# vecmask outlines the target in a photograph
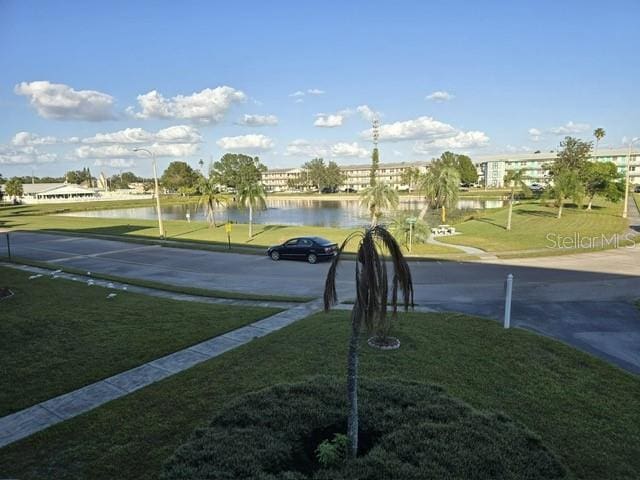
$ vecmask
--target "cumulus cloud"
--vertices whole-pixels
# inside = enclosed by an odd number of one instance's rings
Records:
[[[290,94],[289,93],[289,97],[298,98],[296,97],[301,97],[305,96],[305,92],[299,90],[294,92]]]
[[[278,124],[278,118],[274,115],[257,115],[245,114],[242,118],[238,123],[242,125],[254,127],[267,126],[273,126]]]
[[[558,127],[552,128],[548,131],[556,135],[567,135],[581,133],[590,129],[590,125],[586,123],[575,123],[572,121],[570,121],[564,125]]]
[[[65,84],[58,84],[47,81],[36,81],[32,82],[22,82],[14,87],[14,93],[29,98],[30,103],[41,117],[49,119],[62,120],[75,120],[98,121],[108,120],[116,118],[113,112],[114,101],[113,97],[107,94],[92,90],[76,90]]]
[[[75,156],[80,159],[126,159],[146,156],[145,152],[134,152],[131,146],[119,144],[98,145],[100,146],[83,145],[75,149]],[[198,144],[188,143],[169,143],[167,144],[156,143],[144,147],[153,152],[156,157],[184,157],[192,155],[198,150]]]
[[[205,124],[216,123],[220,121],[233,104],[245,101],[247,97],[243,92],[228,86],[220,86],[215,88],[208,88],[190,95],[178,95],[168,99],[156,90],[137,96],[140,111],[136,112],[132,107],[127,108],[128,113],[138,118],[145,119],[151,118],[168,119],[184,119]]]
[[[331,128],[342,126],[344,119],[344,115],[340,114],[317,114],[317,118],[314,122],[314,126],[318,127]]]
[[[380,125],[379,133],[381,141],[388,141],[392,142],[408,140],[424,140],[433,141],[440,138],[448,138],[456,135],[459,132],[453,126],[436,120],[431,117],[424,116],[416,119]],[[362,132],[363,137],[371,137],[371,129]]]
[[[308,89],[307,92],[310,95],[321,95],[325,94],[325,91],[315,88],[311,88],[313,89]]]
[[[119,159],[98,159],[94,162],[94,166],[106,167],[119,168],[129,168],[134,167],[137,165],[135,160],[131,160],[123,159],[117,158]]]
[[[178,125],[159,130],[155,133],[149,132],[141,128],[129,128],[115,132],[105,133],[99,133],[91,137],[82,139],[78,142],[86,144],[137,144],[157,142],[158,143],[198,143],[202,141],[202,137],[197,129],[191,126],[185,125]]]
[[[297,139],[290,142],[287,146],[284,153],[285,156],[308,157],[325,157],[329,152],[325,146],[317,144],[313,144],[307,140],[303,139]]]
[[[360,114],[363,119],[369,122],[372,122],[377,116],[378,118],[382,115],[380,113],[375,111],[372,109],[367,105],[361,105],[356,108],[356,111]]]
[[[465,132],[459,132],[453,136],[420,141],[416,142],[414,146],[414,152],[421,154],[431,154],[437,151],[460,149],[470,149],[481,148],[487,146],[489,142],[489,138],[484,132],[478,131],[469,131]]]
[[[8,165],[17,164],[21,165],[41,163],[48,163],[53,162],[57,159],[57,155],[53,153],[42,152],[32,145],[20,146],[0,145],[0,164]]]
[[[338,142],[330,147],[331,156],[336,157],[357,157],[364,158],[369,156],[369,151],[355,142],[354,143]]]
[[[271,149],[275,145],[272,139],[264,135],[249,134],[247,135],[228,137],[221,137],[216,143],[221,149],[229,151],[266,151]]]
[[[40,135],[24,131],[15,134],[10,143],[15,146],[43,145],[49,145],[57,143],[57,139],[52,136],[40,136]]]
[[[536,142],[540,140],[543,133],[540,129],[534,128],[530,128],[528,131],[531,140]]]
[[[437,102],[443,102],[451,100],[455,97],[453,95],[446,91],[435,91],[425,97],[427,100],[431,100]]]
[[[302,103],[303,99],[306,95],[317,96],[325,94],[326,92],[320,89],[314,88],[310,88],[305,91],[301,90],[295,91],[288,95],[295,99],[295,103]]]

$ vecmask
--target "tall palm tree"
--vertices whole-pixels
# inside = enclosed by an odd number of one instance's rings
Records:
[[[413,285],[409,266],[404,258],[400,247],[391,234],[383,226],[377,225],[362,232],[355,232],[348,236],[339,248],[337,254],[334,258],[327,274],[324,293],[324,307],[326,312],[337,303],[336,278],[337,270],[344,248],[353,238],[359,238],[356,267],[356,299],[350,315],[351,327],[347,363],[347,391],[349,407],[347,433],[349,444],[349,453],[352,458],[357,457],[358,445],[358,348],[361,330],[363,326],[370,331],[375,330],[380,324],[388,321],[387,309],[388,303],[388,282],[386,260],[380,249],[386,249],[393,264],[391,300],[392,319],[397,316],[398,290],[401,291],[404,310],[413,305]]]
[[[419,219],[424,220],[429,207],[435,207],[437,200],[437,174],[433,171],[429,171],[421,176],[418,182],[418,189],[419,191],[425,199],[425,203],[419,214]]]
[[[525,169],[520,169],[518,170],[510,170],[505,174],[504,181],[505,185],[509,186],[510,190],[509,207],[508,218],[506,228],[507,232],[511,230],[512,215],[516,189],[521,189],[526,196],[531,192],[525,181],[527,177]]]
[[[200,195],[198,203],[198,206],[202,205],[208,222],[210,227],[217,227],[215,217],[215,207],[228,203],[229,197],[221,192],[217,186],[210,180],[203,180],[198,187]]]
[[[384,210],[388,210],[397,208],[399,201],[399,196],[397,191],[390,185],[385,183],[378,182],[373,185],[364,189],[360,194],[360,198],[361,204],[367,207],[371,214],[371,227],[374,227],[378,222],[379,218]]]
[[[606,136],[606,133],[604,129],[599,127],[594,130],[593,134],[596,139],[595,149],[594,154],[594,160],[597,156],[598,148],[600,140]]]
[[[460,172],[454,167],[446,165],[431,169],[426,174],[420,184],[421,191],[425,197],[426,203],[420,213],[419,218],[423,220],[429,206],[436,208],[443,207],[447,209],[451,209],[455,207],[459,198],[460,178]]]
[[[261,183],[253,182],[241,186],[238,190],[238,204],[242,207],[249,209],[249,240],[253,237],[252,229],[253,217],[253,212],[254,208],[260,210],[266,209],[266,193]]]

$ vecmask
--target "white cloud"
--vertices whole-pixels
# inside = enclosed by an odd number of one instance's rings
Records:
[[[301,97],[305,96],[305,92],[303,91],[297,90],[299,91],[294,92],[290,94],[289,93],[289,97],[298,98],[296,97]]]
[[[122,159],[118,158],[119,159],[98,159],[94,162],[94,166],[102,166],[116,168],[129,168],[134,167],[138,164],[133,160]]]
[[[528,131],[531,140],[536,142],[540,140],[543,133],[540,129],[534,128],[530,128]]]
[[[437,102],[443,102],[451,100],[456,97],[448,92],[444,91],[435,91],[425,97],[427,100],[431,100]]]
[[[556,135],[565,135],[581,133],[590,129],[590,125],[586,123],[574,123],[573,121],[569,121],[569,122],[562,126],[556,127],[549,130],[552,133]]]
[[[54,153],[47,153],[39,150],[35,147],[30,145],[26,146],[18,146],[0,145],[0,164],[19,164],[24,165],[28,164],[45,163],[53,162],[57,159],[57,155]]]
[[[112,96],[104,93],[92,90],[76,90],[64,84],[57,84],[46,81],[36,81],[32,82],[22,82],[14,87],[14,92],[18,95],[26,96],[39,115],[43,118],[61,120],[79,120],[96,121],[109,120],[115,118],[113,111],[114,100]]]
[[[154,90],[137,97],[141,111],[136,113],[132,107],[127,108],[128,113],[142,119],[152,118],[171,119],[184,119],[206,124],[219,122],[233,104],[245,101],[247,97],[243,92],[228,86],[220,86],[212,89],[208,88],[190,95],[180,95],[167,99],[160,93]]]
[[[264,135],[248,134],[250,135],[246,135],[231,137],[221,137],[216,143],[221,149],[231,151],[266,151],[271,149],[274,145],[272,139]]]
[[[367,105],[361,105],[356,108],[357,112],[361,115],[363,119],[369,122],[372,122],[377,116],[378,118],[381,116],[379,112],[377,112],[372,109]]]
[[[301,90],[296,91],[288,95],[295,99],[295,103],[302,103],[304,99],[301,99],[307,95],[317,96],[325,94],[326,92],[320,89],[314,88],[310,88],[305,91]]]
[[[369,156],[370,152],[365,148],[360,146],[357,142],[351,143],[342,142],[338,142],[330,147],[332,157],[357,157],[364,158]]]
[[[75,157],[81,159],[124,159],[148,156],[143,152],[134,152],[130,146],[121,144],[113,144],[111,145],[104,145],[96,146],[84,145],[75,149]],[[173,143],[165,144],[155,143],[146,147],[158,157],[184,157],[192,155],[198,150],[198,144],[186,143]]]
[[[193,144],[201,142],[202,138],[198,130],[192,126],[184,125],[178,125],[159,130],[155,133],[148,132],[141,128],[131,128],[109,133],[99,133],[91,137],[85,138],[79,141],[85,144],[137,144],[157,142],[158,143],[176,143]]]
[[[380,125],[380,141],[389,141],[393,142],[407,140],[424,140],[433,141],[439,138],[448,138],[456,135],[459,132],[453,126],[436,120],[431,117],[422,116],[417,119]],[[362,132],[362,135],[368,139],[371,135],[371,129]]]
[[[304,139],[297,139],[290,142],[287,146],[284,154],[285,156],[308,157],[323,157],[327,155],[328,151],[325,146],[311,143]]]
[[[310,95],[322,95],[326,93],[326,92],[320,89],[314,88],[310,89],[308,89],[307,92]]]
[[[278,118],[274,115],[255,115],[245,114],[239,122],[241,125],[257,127],[262,126],[272,126],[278,124]]]
[[[314,122],[314,126],[319,127],[331,128],[335,127],[342,126],[344,118],[344,115],[338,114],[317,114],[317,118]]]
[[[37,134],[32,133],[24,131],[15,134],[10,143],[15,146],[43,145],[49,145],[57,143],[57,139],[51,136],[47,136],[43,137]]]
[[[437,151],[460,149],[470,149],[481,148],[487,146],[489,142],[489,138],[484,132],[478,131],[470,131],[464,132],[460,131],[456,135],[444,138],[437,138],[430,140],[417,141],[414,147],[414,152],[421,154],[431,154]]]

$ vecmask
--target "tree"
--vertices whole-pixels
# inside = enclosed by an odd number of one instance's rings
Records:
[[[372,187],[376,184],[377,180],[377,172],[379,168],[379,152],[377,147],[374,147],[372,154],[372,163],[370,173],[370,186]]]
[[[415,186],[420,179],[421,173],[419,169],[415,167],[408,167],[404,169],[401,175],[401,183],[409,187],[409,191],[413,191]]]
[[[199,184],[198,189],[200,196],[198,203],[198,206],[202,205],[204,210],[207,221],[210,227],[217,227],[215,217],[215,207],[228,203],[230,197],[220,192],[219,187],[212,181],[203,178]]]
[[[8,197],[12,197],[15,199],[21,198],[24,195],[22,183],[19,178],[13,177],[5,183],[5,192]]]
[[[590,158],[592,143],[584,141],[568,136],[560,143],[560,149],[557,154],[557,158],[551,166],[550,171],[552,178],[563,171],[570,171],[577,172],[581,171]]]
[[[163,186],[170,191],[178,191],[181,187],[185,187],[189,188],[197,186],[198,177],[197,173],[188,163],[181,161],[175,161],[170,163],[166,170],[163,173],[160,180]]]
[[[67,183],[80,185],[81,184],[86,184],[91,187],[93,183],[92,179],[91,174],[88,168],[84,168],[81,170],[75,170],[66,172],[65,179]]]
[[[119,175],[114,175],[110,177],[109,182],[112,188],[117,189],[124,189],[129,188],[129,184],[134,183],[142,182],[144,180],[140,177],[139,177],[132,172],[124,172]]]
[[[230,188],[235,189],[239,191],[243,186],[261,182],[263,172],[267,170],[266,166],[260,163],[259,158],[241,154],[235,154],[227,153],[221,157],[219,161],[214,162],[210,169],[210,177],[216,184]]]
[[[317,188],[320,193],[322,192],[322,188],[326,185],[326,166],[322,158],[315,158],[307,162],[302,167],[303,171],[302,175],[307,177],[309,185]]]
[[[507,232],[511,230],[512,215],[516,189],[521,189],[527,196],[530,192],[529,186],[525,183],[526,177],[526,169],[521,169],[519,170],[511,170],[506,173],[504,178],[504,182],[510,189],[509,205],[508,218],[506,228]]]
[[[599,127],[594,130],[593,134],[596,139],[594,157],[596,157],[598,149],[599,143],[606,135],[606,133],[604,129]]]
[[[252,231],[253,213],[253,209],[262,210],[266,208],[266,202],[265,198],[266,194],[263,186],[257,182],[240,185],[238,192],[238,204],[242,207],[249,209],[249,240],[253,237]]]
[[[460,175],[457,169],[447,162],[443,162],[431,167],[427,173],[423,176],[419,186],[421,192],[425,197],[425,204],[419,215],[419,220],[424,218],[429,207],[438,208],[444,207],[447,209],[455,208],[457,204],[459,195]]]
[[[399,198],[398,193],[393,187],[388,184],[380,182],[366,188],[360,193],[360,198],[361,204],[367,207],[371,215],[371,227],[374,227],[378,222],[378,220],[384,210],[395,209],[399,203]]]
[[[406,211],[399,211],[395,213],[390,225],[389,230],[397,241],[408,249],[410,234],[412,244],[425,243],[428,239],[430,235],[430,231],[428,225],[425,221],[417,219],[412,225],[406,220],[413,219],[413,214]]]
[[[462,183],[467,184],[477,183],[478,175],[477,170],[470,157],[463,155],[457,155],[456,162],[456,167],[460,175],[460,179]]]
[[[615,202],[619,201],[623,192],[621,179],[616,166],[613,162],[587,162],[580,173],[580,177],[584,186],[585,194],[588,200],[587,210],[591,210],[593,201],[595,195],[600,194]]]
[[[340,186],[344,184],[345,180],[345,176],[336,162],[330,160],[325,169],[325,179],[324,181],[325,185],[333,190],[337,190]]]
[[[355,232],[347,237],[340,247],[330,266],[326,279],[323,299],[325,312],[338,302],[336,286],[337,271],[345,246],[355,238],[360,239],[356,255],[356,299],[350,315],[351,326],[347,362],[347,397],[349,406],[347,431],[350,458],[356,458],[358,450],[358,429],[359,425],[358,404],[358,347],[363,325],[368,331],[373,331],[382,323],[389,321],[387,312],[388,296],[388,287],[386,259],[381,252],[381,247],[387,251],[393,265],[391,302],[392,310],[392,320],[396,319],[398,302],[398,291],[400,289],[404,310],[413,305],[413,285],[409,266],[402,254],[400,246],[389,232],[383,226],[376,226],[361,232]]]
[[[558,208],[557,219],[561,218],[565,199],[570,198],[573,200],[576,205],[580,205],[584,196],[584,187],[576,171],[562,170],[554,176],[554,182],[551,194],[556,201]]]

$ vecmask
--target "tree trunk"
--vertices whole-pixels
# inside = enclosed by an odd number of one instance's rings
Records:
[[[563,205],[563,200],[560,200],[559,207],[558,211],[557,218],[560,219],[562,215]]]
[[[249,239],[253,238],[252,237],[252,206],[253,205],[249,204]]]
[[[349,455],[352,458],[356,458],[358,450],[358,432],[359,428],[358,407],[358,345],[360,334],[360,319],[355,319],[352,312],[351,324],[352,322],[351,336],[349,342],[348,357],[347,394],[349,407],[347,432]]]
[[[511,230],[512,213],[513,209],[513,196],[512,196],[509,203],[508,219],[507,222],[506,230],[509,231]]]
[[[427,213],[429,206],[429,202],[426,198],[425,200],[425,204],[423,208],[421,210],[418,217],[421,221],[424,220],[425,217]]]
[[[589,201],[587,206],[587,210],[590,211],[592,210],[592,205],[594,196],[591,196],[589,199]]]

